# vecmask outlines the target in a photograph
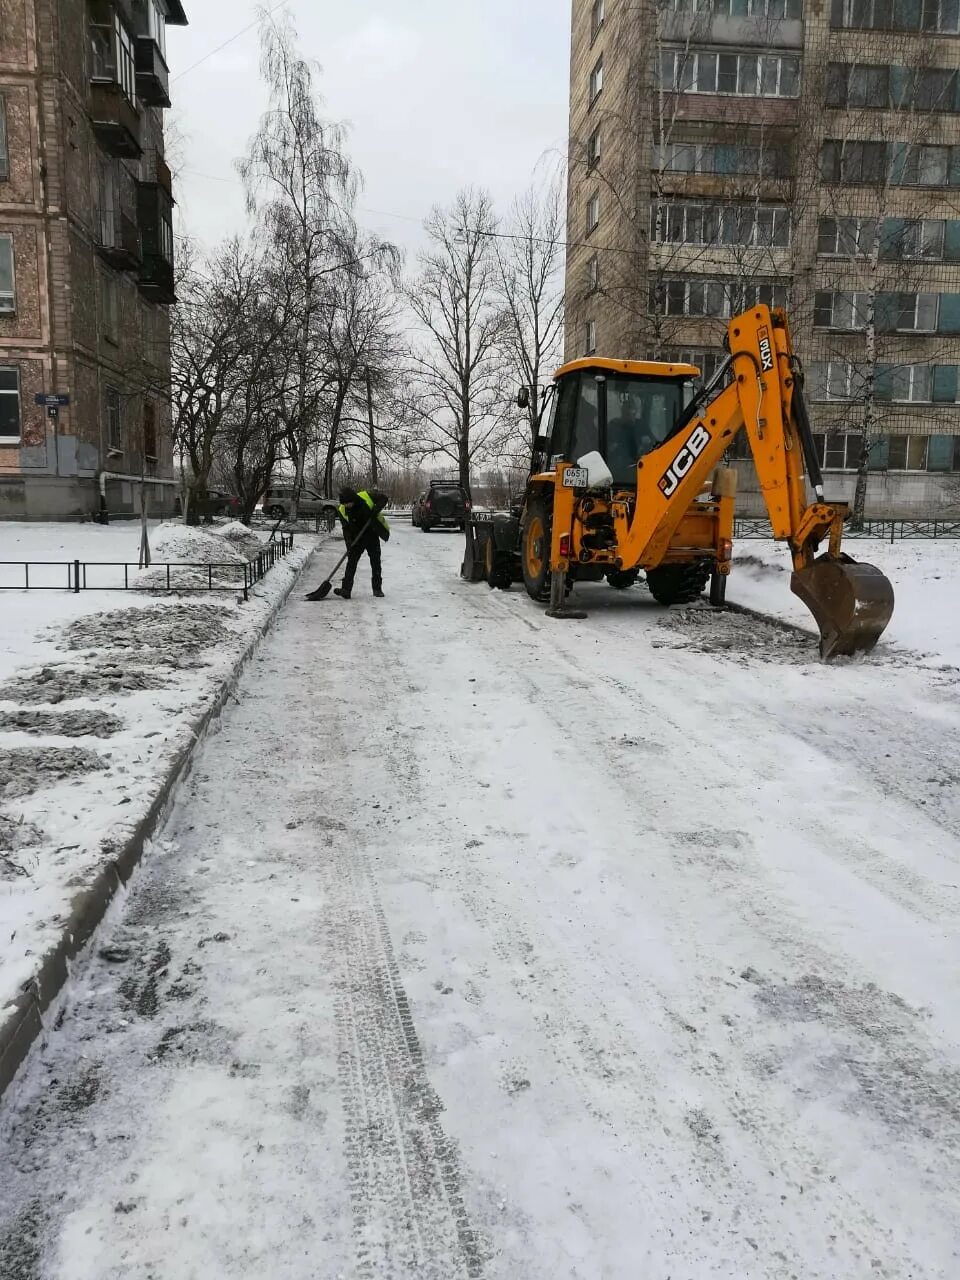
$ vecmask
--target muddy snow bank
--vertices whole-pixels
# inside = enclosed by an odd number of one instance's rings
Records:
[[[960,667],[960,540],[900,541],[893,544],[873,539],[848,539],[843,549],[856,559],[876,565],[887,575],[894,587],[895,605],[892,619],[875,653],[879,655],[907,649],[925,658],[932,666],[945,662]],[[770,540],[750,540],[739,541],[735,546],[733,573],[728,582],[727,600],[773,615],[816,634],[816,626],[802,602],[790,593],[790,557],[787,548]]]
[[[12,1002],[32,979],[43,957],[57,941],[75,897],[93,884],[105,863],[113,859],[145,818],[171,769],[192,740],[194,726],[214,703],[239,660],[272,615],[317,541],[303,537],[241,604],[233,593],[158,600],[132,592],[10,594],[5,597],[6,625],[0,639],[0,991],[0,1009]],[[156,558],[185,554],[197,562],[245,564],[250,532],[194,530],[171,524],[154,529],[150,541]],[[100,540],[98,559],[135,560],[139,531],[125,527]],[[34,555],[24,534],[20,554]]]

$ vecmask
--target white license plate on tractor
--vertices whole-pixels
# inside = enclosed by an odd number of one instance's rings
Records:
[[[587,468],[583,467],[569,467],[563,472],[562,479],[562,487],[567,488],[584,488],[588,487],[589,481],[589,472]]]

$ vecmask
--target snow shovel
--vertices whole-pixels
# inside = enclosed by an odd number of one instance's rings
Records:
[[[322,600],[327,598],[332,588],[332,580],[349,555],[354,546],[358,545],[376,518],[375,512],[366,523],[352,544],[349,544],[343,555],[333,568],[328,576],[313,593],[308,593],[307,600]]]

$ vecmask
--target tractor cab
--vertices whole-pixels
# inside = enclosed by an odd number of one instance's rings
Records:
[[[570,362],[554,374],[555,393],[545,432],[538,439],[533,461],[533,473],[552,470],[560,460],[575,462],[589,454],[599,453],[607,464],[616,489],[635,489],[637,461],[664,442],[682,422],[682,413],[694,395],[694,381],[699,372],[695,366],[680,363],[623,361],[589,358]]]

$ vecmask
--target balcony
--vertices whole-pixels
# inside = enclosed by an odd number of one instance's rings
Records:
[[[138,215],[142,239],[143,257],[138,278],[138,287],[142,295],[153,303],[168,305],[177,302],[174,286],[172,212],[173,203],[170,195],[158,182],[138,183]]]
[[[141,294],[149,301],[155,304],[172,305],[178,301],[175,292],[174,265],[157,254],[145,254],[138,278],[138,287]]]
[[[172,106],[169,94],[169,72],[159,47],[153,37],[148,35],[141,35],[136,38],[136,88],[138,98],[148,106],[166,108]]]
[[[101,146],[112,157],[138,160],[142,152],[141,139],[141,121],[137,112],[118,83],[96,80],[91,83],[91,97],[90,112],[96,137]]]
[[[98,237],[97,250],[101,257],[113,267],[122,271],[134,271],[140,266],[142,259],[142,251],[140,231],[136,222],[124,212],[109,209],[98,211]]]

